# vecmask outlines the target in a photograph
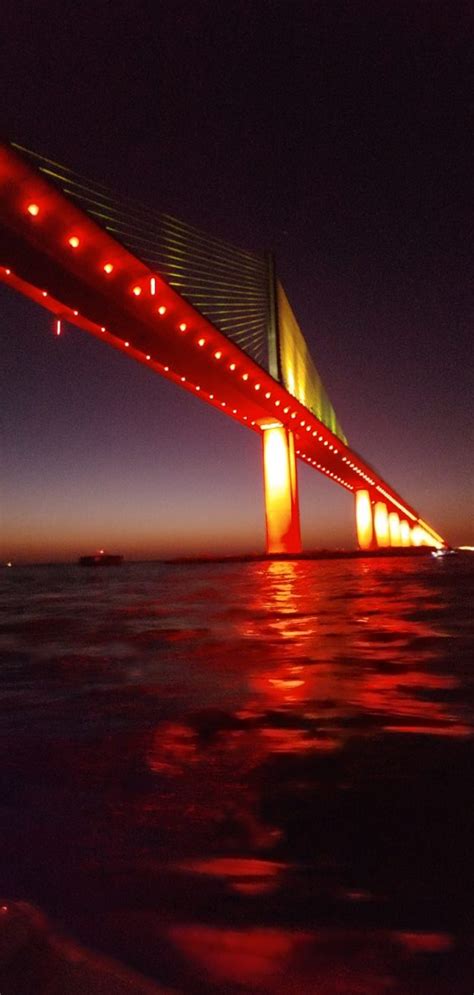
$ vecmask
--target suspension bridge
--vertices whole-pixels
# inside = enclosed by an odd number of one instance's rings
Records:
[[[75,325],[136,360],[259,435],[262,446],[267,554],[301,552],[297,465],[299,459],[354,495],[357,540],[361,549],[420,546],[445,547],[445,540],[348,444],[275,268],[273,256],[244,251],[170,216],[115,194],[112,190],[19,145],[5,142],[0,143],[0,277],[6,285],[52,312],[55,334],[60,335],[66,322]]]

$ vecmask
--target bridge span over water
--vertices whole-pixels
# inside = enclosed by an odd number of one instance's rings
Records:
[[[262,437],[267,553],[297,553],[301,551],[297,471],[298,458],[354,495],[358,542],[362,549],[419,546],[444,547],[445,541],[348,443],[275,270],[273,257],[246,252],[167,215],[117,196],[108,189],[16,144],[0,143],[0,279],[54,314],[54,332],[60,336],[65,322],[76,325],[150,368]]]

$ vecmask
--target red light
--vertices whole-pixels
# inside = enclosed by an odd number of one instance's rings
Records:
[[[62,331],[61,325],[61,321],[62,320],[58,319],[56,321],[56,335],[59,336],[61,335],[61,329]]]
[[[75,236],[71,236],[68,240],[69,245],[73,248],[77,248],[79,246],[80,242],[79,238],[78,237],[74,235]]]
[[[76,310],[74,310],[73,313],[76,316],[78,316],[79,312]]]
[[[43,297],[47,297],[48,295],[49,294],[45,291],[43,291],[42,294]]]
[[[150,294],[155,297],[156,291],[156,278],[151,276],[150,281]]]
[[[183,322],[179,325],[179,329],[181,332],[185,332],[187,328],[187,324]]]
[[[100,332],[106,332],[106,329],[103,325],[100,330],[102,331]]]
[[[11,274],[11,270],[7,268],[5,268],[5,271],[6,275],[10,275]]]
[[[126,348],[128,348],[130,344],[128,341],[125,341],[124,344]]]
[[[36,203],[32,203],[28,205],[27,210],[29,214],[33,217],[34,217],[38,216],[39,212],[39,207]]]
[[[215,357],[218,361],[222,356],[222,352],[220,351],[216,351],[214,354],[214,359]]]
[[[150,355],[146,355],[146,359],[148,362],[151,358],[151,356]]]
[[[137,297],[141,295],[142,291],[142,289],[141,287],[137,285],[138,286],[133,287],[132,293]]]
[[[202,338],[198,340],[198,344],[201,348],[202,347],[205,345],[205,340],[206,339]]]
[[[103,268],[106,274],[111,274],[114,268],[113,264],[109,263],[106,263]]]
[[[197,390],[195,391],[200,391],[200,389],[201,389],[199,385],[196,385],[195,389]]]
[[[186,380],[187,379],[183,376],[181,376],[181,382],[185,382]]]
[[[161,305],[158,309],[158,313],[162,316],[166,313],[166,309],[167,310],[165,306]]]

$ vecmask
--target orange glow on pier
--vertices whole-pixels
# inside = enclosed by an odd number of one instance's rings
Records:
[[[374,511],[374,521],[375,531],[378,547],[388,547],[390,543],[387,507],[384,502],[377,502]]]
[[[296,464],[293,437],[282,425],[263,427],[263,445],[265,504],[267,539],[267,551],[273,553],[296,553],[301,551],[301,543],[297,497]]]
[[[373,530],[372,509],[369,492],[366,490],[358,490],[355,495],[356,503],[356,523],[358,544],[361,549],[369,549],[373,541]]]
[[[395,512],[390,512],[388,519],[389,529],[390,545],[393,547],[397,547],[401,546],[401,541],[400,522],[398,514]]]

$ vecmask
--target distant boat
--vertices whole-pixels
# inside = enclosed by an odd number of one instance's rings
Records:
[[[104,553],[106,552],[104,550],[100,550],[97,554],[83,556],[79,558],[79,565],[84,566],[113,566],[122,564],[124,557],[121,555]]]

